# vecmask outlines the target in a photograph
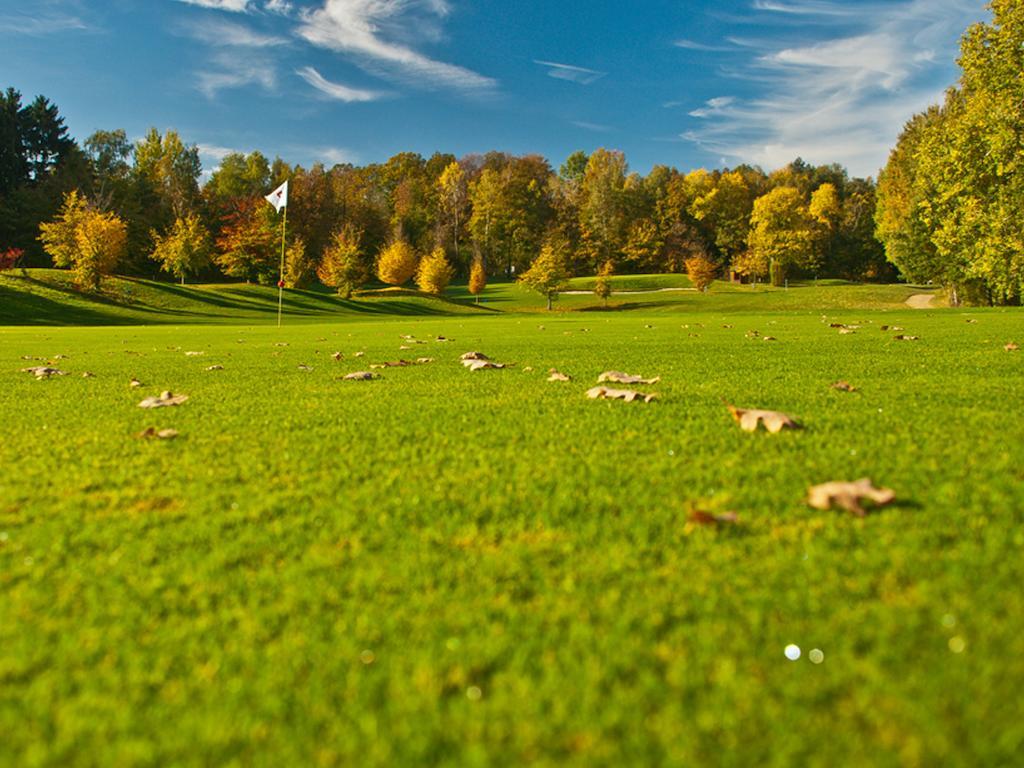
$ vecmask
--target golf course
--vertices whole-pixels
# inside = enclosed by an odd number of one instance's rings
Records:
[[[237,284],[186,287],[110,277],[99,295],[77,293],[55,270],[0,276],[0,466],[0,764],[13,766],[132,765],[945,765],[1014,765],[1024,744],[1019,688],[1024,681],[1024,424],[1018,409],[1024,397],[1024,317],[1019,308],[913,309],[905,302],[929,288],[805,282],[779,289],[718,283],[700,294],[680,275],[618,276],[606,304],[580,278],[548,313],[542,297],[510,282],[490,285],[478,306],[461,285],[439,300],[413,291],[368,290],[347,300],[326,291],[285,291],[283,327],[276,327],[277,290]],[[894,494],[891,503],[819,510],[808,504],[811,485],[863,478]],[[587,394],[609,370],[648,380],[629,387],[656,400],[590,399]],[[729,407],[781,411],[800,428],[749,432],[734,420]],[[188,397],[172,407],[138,407],[166,392]],[[503,367],[474,370],[460,359],[473,351]]]

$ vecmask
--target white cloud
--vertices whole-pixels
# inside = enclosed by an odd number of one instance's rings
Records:
[[[605,76],[607,73],[572,65],[534,59],[534,63],[548,68],[548,76],[577,83],[583,85],[588,85]]]
[[[369,102],[382,98],[383,94],[379,92],[354,88],[330,81],[323,77],[315,68],[307,66],[296,71],[307,83],[329,98],[349,103],[358,102]]]
[[[179,2],[204,8],[234,12],[247,12],[252,0],[178,0]]]
[[[585,130],[595,132],[609,132],[613,129],[609,126],[583,121],[573,121],[572,125]]]
[[[769,168],[779,167],[799,156],[813,163],[841,162],[857,175],[874,175],[883,164],[901,128],[913,114],[942,99],[949,70],[932,62],[953,60],[959,36],[969,24],[983,17],[982,0],[903,0],[882,5],[874,2],[865,17],[863,7],[822,0],[757,0],[753,6],[764,13],[811,16],[835,26],[831,37],[796,45],[761,43],[764,47],[752,53],[750,60],[731,75],[758,84],[759,97],[722,96],[689,113],[698,123],[681,135],[707,151],[736,162],[756,163]],[[851,18],[856,10],[856,30],[851,29]]]
[[[324,0],[322,8],[300,12],[301,23],[297,34],[312,45],[340,53],[350,54],[359,65],[375,74],[400,79],[426,89],[445,87],[467,92],[485,92],[493,90],[497,84],[493,79],[460,66],[433,59],[413,48],[411,38],[436,39],[440,37],[435,21],[451,12],[448,4],[442,0]]]
[[[217,69],[205,70],[197,73],[196,88],[208,98],[213,100],[220,91],[253,85],[257,85],[267,90],[273,90],[277,83],[276,67],[264,58],[257,57],[253,58],[239,55],[236,50],[228,54],[224,53],[213,56],[212,63]]]
[[[280,46],[288,44],[288,39],[277,36],[265,34],[240,24],[220,19],[209,19],[188,27],[188,34],[194,38],[212,46],[233,47],[263,48]]]
[[[78,16],[58,13],[37,13],[18,13],[0,16],[0,32],[12,33],[36,37],[51,34],[68,31],[86,31],[92,28]]]
[[[196,144],[201,158],[208,158],[218,164],[228,155],[236,152],[237,150],[221,146],[203,143]]]
[[[727,52],[735,50],[735,47],[705,44],[686,39],[681,39],[674,42],[673,45],[683,49],[704,52]]]

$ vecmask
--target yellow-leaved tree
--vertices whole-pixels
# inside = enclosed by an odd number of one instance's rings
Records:
[[[290,289],[304,288],[308,286],[315,271],[315,264],[307,252],[305,242],[302,238],[297,237],[286,249],[285,258],[285,267],[283,279],[285,286]]]
[[[353,292],[368,280],[369,273],[363,258],[361,243],[364,232],[347,223],[334,235],[329,246],[325,250],[316,274],[324,284],[337,289],[339,294],[345,298],[350,298]]]
[[[400,286],[406,283],[416,274],[417,266],[417,256],[411,245],[403,240],[396,240],[381,251],[377,260],[377,276],[383,282],[390,285]]]
[[[713,282],[718,272],[718,266],[704,255],[696,255],[686,260],[685,263],[687,274],[691,282],[696,289],[701,292],[705,292]]]
[[[475,298],[478,304],[480,300],[480,295],[485,289],[487,282],[487,276],[485,267],[482,256],[478,255],[474,259],[471,268],[469,282],[469,291]]]
[[[612,287],[609,279],[614,272],[614,263],[610,260],[606,260],[598,270],[594,291],[595,295],[603,301],[605,306],[612,292]]]
[[[40,225],[40,238],[45,250],[59,267],[72,267],[77,285],[88,290],[98,290],[102,277],[113,272],[125,255],[127,243],[127,226],[115,213],[104,213],[90,209],[76,191],[67,193],[60,213],[55,221]]]
[[[439,296],[450,282],[454,274],[454,269],[449,263],[442,247],[437,247],[428,255],[421,260],[416,276],[416,282],[421,291]]]
[[[169,231],[164,234],[152,233],[154,242],[153,259],[161,264],[162,269],[178,278],[183,286],[187,274],[195,274],[211,264],[212,254],[212,243],[208,232],[199,217],[193,213],[186,216],[177,218]]]
[[[565,248],[559,244],[549,241],[542,246],[540,253],[528,270],[519,276],[519,282],[540,293],[546,297],[548,310],[552,310],[552,303],[560,291],[564,289],[569,277],[568,261]]]

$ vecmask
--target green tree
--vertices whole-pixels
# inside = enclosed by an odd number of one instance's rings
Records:
[[[627,237],[629,223],[626,216],[624,191],[628,167],[623,153],[600,148],[589,157],[582,182],[580,212],[581,226],[585,240],[589,242],[593,258],[598,264],[613,259],[621,252]]]
[[[77,259],[77,232],[85,218],[88,210],[86,201],[76,189],[66,194],[59,214],[54,221],[40,224],[40,233],[39,238],[46,252],[52,259],[55,266],[65,268],[72,266]]]
[[[212,260],[212,245],[209,233],[199,217],[193,213],[178,219],[166,234],[153,233],[154,249],[151,257],[161,265],[162,269],[178,278],[183,286],[187,275],[196,274],[210,265]]]
[[[774,284],[781,284],[790,268],[807,268],[812,265],[814,254],[812,224],[800,191],[792,187],[778,187],[755,201],[751,218],[751,230],[748,237],[748,256],[751,270],[760,275],[770,272]]]
[[[324,284],[337,289],[339,294],[345,298],[350,298],[355,291],[369,280],[369,270],[365,262],[361,244],[363,233],[351,224],[346,224],[336,232],[332,241],[324,253],[316,274]]]
[[[466,177],[459,163],[453,161],[443,171],[437,180],[437,190],[441,217],[446,223],[451,235],[456,262],[459,262],[459,240],[461,228],[464,222],[464,214],[468,201],[468,190]]]

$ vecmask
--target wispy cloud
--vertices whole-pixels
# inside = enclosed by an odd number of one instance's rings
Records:
[[[275,66],[262,57],[249,57],[241,55],[236,51],[214,55],[211,62],[213,68],[198,72],[196,76],[196,88],[209,99],[214,99],[220,91],[254,85],[270,90],[276,89],[277,75]]]
[[[728,74],[759,83],[760,96],[744,99],[730,94],[714,99],[689,113],[698,123],[681,135],[709,152],[736,161],[757,163],[772,169],[801,156],[812,162],[841,162],[860,175],[874,175],[883,163],[902,125],[913,113],[940,99],[949,77],[947,69],[934,67],[935,52],[949,50],[967,24],[984,17],[980,0],[911,0],[870,4],[875,12],[865,17],[858,3],[856,29],[851,29],[851,5],[823,0],[755,0],[754,7],[764,14],[810,16],[833,25],[832,36],[795,45],[760,43],[761,50],[752,49],[749,61]]]
[[[36,37],[68,31],[88,31],[93,28],[78,16],[56,12],[48,12],[44,13],[35,12],[31,13],[16,13],[0,16],[0,33],[11,33]]]
[[[606,133],[613,130],[610,126],[584,121],[573,121],[572,125],[585,130],[595,132]]]
[[[450,88],[465,92],[482,93],[492,91],[497,85],[495,80],[466,68],[434,59],[415,49],[411,40],[437,40],[441,35],[435,23],[449,14],[450,8],[445,0],[324,0],[320,9],[300,11],[301,22],[297,34],[312,45],[351,56],[358,65],[374,74],[400,80],[425,89]]]
[[[541,60],[534,60],[534,63],[547,68],[549,77],[574,82],[583,85],[588,85],[605,76],[607,73],[572,65]]]
[[[241,24],[221,19],[210,19],[194,23],[186,28],[186,33],[195,39],[213,46],[222,47],[266,48],[286,45],[290,42],[287,38],[263,33]]]
[[[178,0],[179,2],[204,8],[233,12],[244,12],[249,10],[252,0]]]
[[[368,102],[381,99],[385,95],[379,92],[351,87],[330,81],[323,77],[315,68],[308,66],[296,71],[307,83],[328,98],[349,103]]]
[[[673,45],[683,49],[704,52],[727,52],[736,50],[735,46],[717,45],[706,44],[686,39],[681,39],[674,42]]]

